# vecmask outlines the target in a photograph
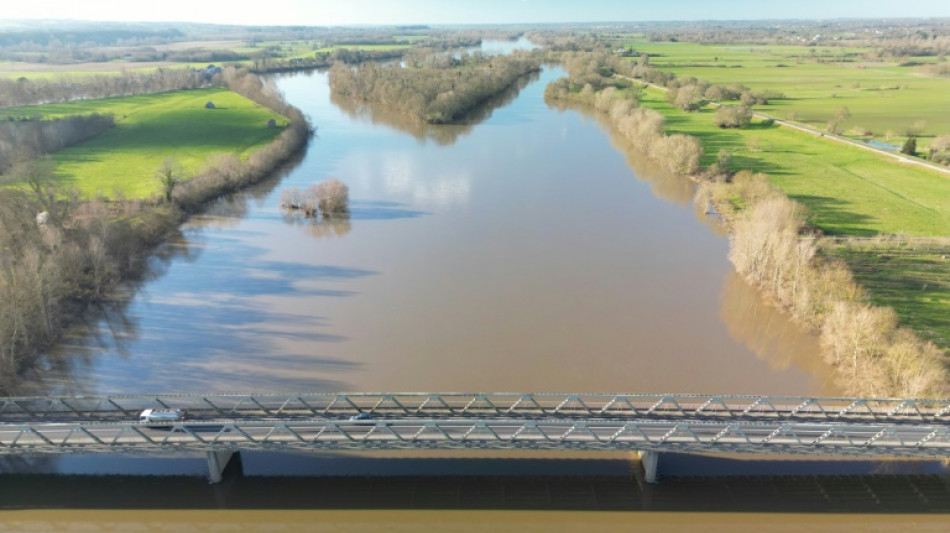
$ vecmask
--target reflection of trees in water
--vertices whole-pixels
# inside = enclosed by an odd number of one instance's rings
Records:
[[[495,109],[505,106],[515,99],[525,87],[539,78],[539,73],[535,72],[521,77],[504,91],[488,99],[456,122],[451,124],[433,125],[380,105],[370,104],[331,92],[331,102],[354,119],[367,119],[374,124],[381,124],[409,134],[421,142],[432,141],[441,146],[447,146],[455,143],[459,137],[467,134],[478,124],[488,119]]]
[[[129,305],[144,285],[163,276],[173,261],[195,262],[203,250],[182,234],[178,229],[168,240],[157,248],[148,259],[148,263],[139,279],[122,284],[108,302],[102,303],[84,313],[80,322],[67,330],[60,341],[48,352],[42,356],[11,383],[0,384],[0,391],[12,395],[89,395],[88,384],[76,381],[73,377],[77,370],[88,369],[94,365],[96,356],[106,349],[113,351],[123,357],[128,357],[127,344],[138,338],[138,322],[126,312]]]
[[[819,339],[765,302],[761,293],[747,283],[734,271],[730,269],[721,294],[722,306],[720,315],[731,337],[749,347],[757,357],[767,362],[772,369],[780,371],[795,367],[814,377],[820,383],[813,393],[823,395],[834,395],[839,393],[832,380],[832,369],[821,359]]]
[[[546,98],[545,102],[551,108],[562,112],[568,110],[579,112],[585,116],[594,118],[604,131],[608,134],[611,144],[626,157],[626,162],[638,178],[647,182],[656,196],[664,200],[680,205],[688,205],[693,202],[695,194],[695,183],[685,176],[674,174],[656,164],[645,154],[635,149],[630,145],[605,114],[591,107],[577,102]]]
[[[276,169],[269,178],[239,192],[221,197],[207,204],[202,212],[192,218],[152,252],[139,278],[122,284],[108,301],[86,311],[79,322],[64,333],[60,341],[20,375],[0,381],[0,395],[77,395],[90,394],[88,383],[75,382],[74,376],[78,370],[87,370],[94,365],[96,357],[104,351],[112,351],[125,358],[129,355],[126,346],[139,338],[138,321],[127,312],[130,303],[145,285],[164,276],[173,261],[195,262],[202,252],[200,233],[205,228],[224,228],[237,226],[247,214],[252,201],[259,207],[278,185],[303,159],[306,153],[305,148]]]
[[[283,220],[286,224],[304,229],[308,233],[313,236],[318,238],[327,237],[340,237],[349,233],[352,228],[349,218],[340,216],[328,217],[309,217],[304,215],[301,211],[297,210],[284,209],[282,213]]]

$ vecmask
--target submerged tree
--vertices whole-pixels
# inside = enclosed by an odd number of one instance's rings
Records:
[[[334,178],[330,179],[317,185],[317,191],[318,207],[325,217],[339,216],[348,213],[348,186]]]

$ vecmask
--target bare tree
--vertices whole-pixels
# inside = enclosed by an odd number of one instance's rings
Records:
[[[851,117],[851,113],[847,106],[842,105],[837,108],[833,117],[828,123],[826,127],[826,131],[833,134],[840,134],[843,130],[843,123]]]

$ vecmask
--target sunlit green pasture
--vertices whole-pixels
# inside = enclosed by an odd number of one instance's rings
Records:
[[[153,174],[166,157],[174,157],[193,173],[214,153],[229,153],[245,158],[252,152],[270,142],[282,130],[265,127],[271,117],[282,127],[288,123],[286,119],[222,87],[107,99],[23,107],[1,110],[0,117],[41,115],[50,118],[72,114],[109,113],[114,115],[117,126],[90,140],[52,154],[58,178],[63,185],[76,188],[84,195],[104,194],[110,196],[120,192],[128,197],[148,197],[160,189]],[[210,101],[215,104],[215,109],[206,109],[205,104]]]
[[[866,62],[859,55],[867,50],[846,47],[764,46],[639,41],[626,43],[637,50],[651,54],[651,64],[657,68],[674,73],[679,77],[692,76],[718,84],[740,83],[754,90],[774,90],[785,94],[789,99],[771,101],[768,105],[755,108],[778,118],[790,119],[823,129],[839,107],[846,106],[852,115],[844,124],[845,135],[866,138],[862,133],[869,130],[875,139],[899,145],[916,126],[922,136],[917,148],[923,148],[934,135],[950,134],[950,79],[929,76],[925,66],[900,67],[895,63]],[[906,58],[910,62],[936,62],[937,58]]]
[[[826,252],[845,261],[851,269],[857,281],[867,288],[872,301],[876,304],[894,308],[903,324],[911,325],[920,334],[945,349],[950,349],[950,253],[950,243],[945,240],[864,242],[860,240],[852,242],[831,243],[823,248]]]
[[[666,116],[668,133],[684,133],[698,137],[705,147],[704,164],[711,164],[721,148],[731,152],[733,168],[763,172],[789,196],[807,206],[813,214],[812,222],[830,234],[866,236],[883,233],[932,236],[950,234],[950,176],[917,166],[898,163],[893,158],[785,127],[774,126],[766,127],[757,122],[745,130],[721,129],[713,124],[713,110],[709,108],[689,114],[672,107],[664,101],[664,93],[654,89],[644,91],[643,105],[658,110]]]

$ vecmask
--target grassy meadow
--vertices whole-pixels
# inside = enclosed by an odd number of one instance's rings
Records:
[[[950,79],[929,76],[924,65],[900,66],[894,63],[864,61],[858,56],[869,50],[841,47],[771,46],[630,41],[624,44],[651,55],[651,65],[682,77],[691,76],[718,84],[740,83],[754,90],[772,90],[784,93],[789,99],[772,101],[755,109],[779,118],[789,119],[823,129],[840,106],[846,106],[852,115],[844,124],[845,135],[856,138],[869,138],[900,145],[909,129],[919,128],[921,137],[917,149],[924,148],[935,135],[950,134]],[[905,58],[908,63],[933,63],[937,58]]]
[[[667,118],[667,133],[683,133],[699,137],[705,148],[704,165],[712,164],[721,148],[732,154],[731,168],[763,172],[790,197],[809,208],[812,222],[830,235],[849,237],[897,235],[896,239],[849,239],[829,241],[822,246],[825,253],[845,261],[874,304],[894,308],[901,322],[944,349],[950,348],[950,244],[940,239],[906,239],[902,237],[942,237],[950,235],[950,176],[921,167],[899,163],[895,159],[785,127],[766,126],[756,119],[748,129],[720,129],[713,124],[714,110],[710,107],[689,114],[666,103],[664,91],[646,88],[641,105],[658,110]],[[856,125],[873,130],[877,139],[899,145],[904,139],[888,137],[887,133],[924,120],[923,135],[950,134],[950,106],[946,106],[950,80],[924,77],[912,67],[871,65],[858,69],[856,63],[818,63],[818,57],[828,61],[845,57],[856,50],[817,48],[814,57],[808,47],[761,47],[667,43],[637,43],[638,49],[663,55],[651,58],[651,65],[684,76],[693,76],[721,84],[741,83],[753,89],[783,91],[789,98],[756,108],[768,114],[811,124],[821,130],[839,105],[847,105],[852,115],[845,128],[851,131]],[[929,141],[922,137],[919,149]],[[736,66],[713,66],[717,62]]]
[[[902,323],[912,325],[917,332],[944,349],[950,349],[950,258],[950,242],[945,239],[908,241],[885,239],[879,240],[834,241],[823,246],[824,250],[848,264],[856,280],[869,290],[869,294],[874,304],[894,308]]]
[[[648,88],[643,95],[642,105],[658,110],[666,116],[667,132],[693,135],[700,139],[705,148],[704,165],[712,164],[721,148],[732,153],[732,168],[763,172],[790,197],[807,206],[812,212],[812,223],[832,235],[869,236],[880,234],[900,234],[922,236],[950,235],[950,177],[932,170],[898,163],[892,158],[784,127],[763,125],[755,121],[747,130],[721,129],[713,124],[714,111],[710,108],[688,114],[664,102],[665,92]]]
[[[106,113],[115,115],[116,126],[91,140],[51,154],[57,166],[56,171],[62,185],[76,188],[85,196],[101,194],[109,196],[119,192],[130,198],[147,197],[159,191],[160,187],[153,174],[166,157],[173,157],[193,173],[214,153],[232,153],[244,159],[253,151],[264,146],[276,137],[287,123],[286,119],[227,89],[212,88],[97,100],[80,101],[0,110],[0,118],[40,114],[47,119],[71,114]],[[265,124],[273,117],[280,128],[268,129]],[[208,100],[215,104],[216,109],[204,109]]]

